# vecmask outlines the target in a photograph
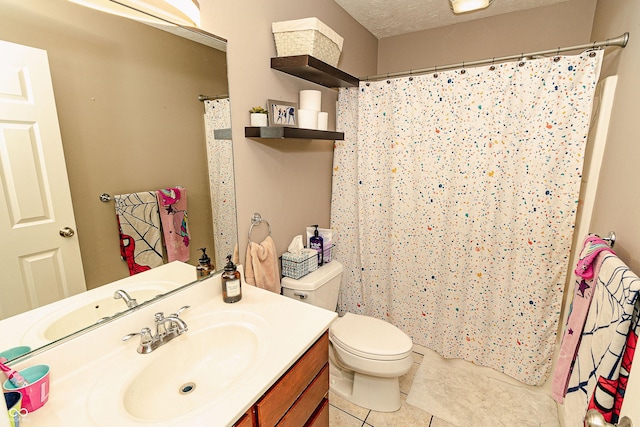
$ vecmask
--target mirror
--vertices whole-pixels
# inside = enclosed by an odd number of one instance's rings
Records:
[[[113,196],[180,186],[187,190],[190,264],[196,264],[201,253],[197,248],[206,247],[217,270],[221,269],[226,255],[233,252],[237,239],[235,197],[221,206],[217,201],[221,193],[234,194],[226,56],[225,40],[194,29],[175,26],[153,26],[94,10],[63,0],[3,0],[0,4],[0,40],[43,49],[47,52],[75,219],[87,291],[129,276],[128,264],[120,257],[120,243]],[[213,120],[205,116],[205,103],[200,94],[215,101],[206,101],[215,111]],[[0,336],[0,351],[21,343],[4,342]],[[6,288],[0,292],[3,296],[20,289]],[[113,199],[105,202],[98,197],[104,192]]]

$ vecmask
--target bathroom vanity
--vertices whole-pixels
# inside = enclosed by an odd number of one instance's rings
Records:
[[[329,390],[328,335],[326,332],[295,364],[287,373],[280,378],[240,420],[233,425],[238,427],[293,426],[328,426],[328,401],[327,394]]]
[[[201,425],[222,426],[328,425],[328,338],[326,332],[337,315],[333,312],[306,304],[244,284],[242,301],[232,304],[222,302],[220,273],[170,294],[48,350],[19,361],[12,366],[20,370],[39,363],[51,366],[51,384],[48,404],[28,416],[24,423],[36,427],[68,425],[99,426],[134,426],[138,425],[173,426]],[[148,327],[155,333],[156,313],[163,313],[165,319],[176,312],[187,327],[186,331],[147,354],[137,353],[142,343],[137,335],[123,342],[122,337]]]

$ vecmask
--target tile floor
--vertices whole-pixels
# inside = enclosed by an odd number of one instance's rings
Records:
[[[423,354],[414,348],[414,364],[410,371],[400,379],[400,387],[403,404],[399,411],[391,413],[381,413],[357,406],[349,402],[330,391],[329,396],[330,407],[329,411],[330,417],[329,427],[403,427],[407,426],[416,427],[457,427],[452,424],[434,417],[430,414],[416,407],[405,403],[406,398],[411,388],[413,378],[423,358]]]

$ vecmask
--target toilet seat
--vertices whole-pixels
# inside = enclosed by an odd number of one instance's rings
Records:
[[[338,346],[350,353],[363,358],[381,361],[402,360],[411,354],[413,345],[411,338],[395,326],[381,320],[367,316],[350,313],[346,313],[343,317],[336,320],[331,326],[329,332],[330,339],[334,345]]]

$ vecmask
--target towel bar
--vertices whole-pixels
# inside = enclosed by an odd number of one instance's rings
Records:
[[[605,241],[613,248],[614,245],[616,240],[616,234],[614,231],[610,231],[608,235],[608,237],[606,237],[600,238]]]
[[[249,243],[251,243],[251,234],[254,227],[259,225],[264,222],[268,226],[269,236],[271,236],[271,229],[270,225],[267,221],[262,218],[260,214],[256,212],[251,217],[251,226],[249,230],[248,235]]]

